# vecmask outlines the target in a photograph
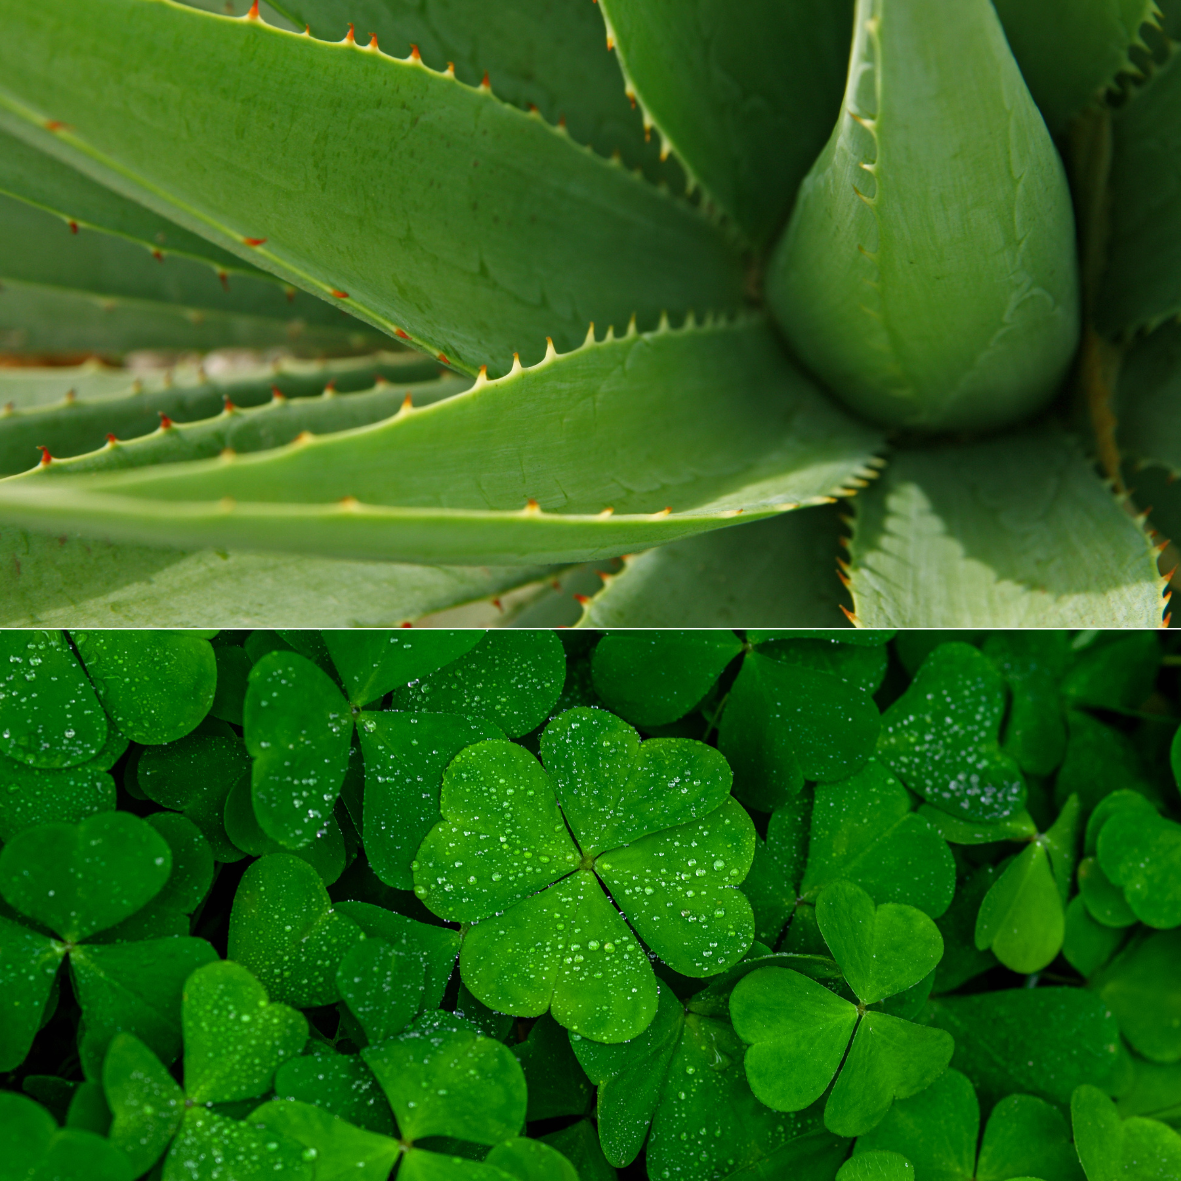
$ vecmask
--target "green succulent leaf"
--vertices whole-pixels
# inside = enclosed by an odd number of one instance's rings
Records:
[[[480,631],[434,631],[410,635],[403,631],[373,632],[352,632],[331,630],[323,632],[323,639],[345,683],[350,701],[358,707],[376,701],[392,689],[426,677],[470,651],[482,638]]]
[[[251,1127],[267,1133],[277,1133],[304,1147],[301,1157],[313,1163],[317,1181],[335,1181],[348,1177],[364,1181],[383,1181],[391,1175],[403,1150],[397,1139],[352,1126],[344,1120],[316,1106],[293,1100],[276,1100],[264,1104],[251,1113],[248,1121]]]
[[[1054,429],[1042,427],[972,444],[899,450],[881,479],[856,498],[849,574],[856,615],[865,626],[970,627],[986,619],[996,626],[1025,628],[1071,626],[1090,621],[1112,627],[1151,628],[1159,627],[1163,581],[1157,572],[1156,555],[1141,527],[1096,476],[1092,463],[1073,440]]]
[[[843,105],[831,137],[802,184],[789,224],[768,265],[768,300],[796,351],[838,396],[871,418],[929,430],[1003,425],[1046,403],[1065,373],[1078,340],[1078,280],[1070,193],[1061,161],[1020,75],[991,2],[978,0],[941,7],[891,7],[880,0],[857,0],[852,55]],[[964,161],[963,170],[948,170],[949,157]]]
[[[1174,477],[1181,472],[1181,434],[1178,430],[1176,408],[1181,392],[1181,324],[1165,323],[1148,335],[1136,339],[1122,356],[1115,404],[1118,415],[1118,439],[1121,451],[1138,464],[1162,468],[1161,475]]]
[[[228,957],[242,964],[261,982],[273,1000],[299,1007],[333,1003],[339,996],[335,970],[351,946],[365,936],[353,920],[334,910],[320,877],[312,866],[288,854],[274,854],[253,862],[241,879],[230,915]]]
[[[1045,847],[1040,840],[1033,842],[1011,861],[985,896],[978,915],[975,936],[976,945],[979,950],[990,948],[1001,962],[1014,971],[1028,974],[1043,969],[1055,958],[1062,946],[1065,927],[1064,910]]]
[[[113,811],[116,805],[116,789],[112,777],[94,763],[54,770],[39,770],[12,759],[0,757],[0,841],[10,841],[20,832],[41,824],[53,822],[76,823],[97,813]]]
[[[1064,1107],[1075,1087],[1083,1083],[1105,1082],[1117,1057],[1118,1029],[1115,1019],[1099,996],[1083,988],[1041,987],[942,997],[930,1001],[927,1013],[929,1022],[953,1034],[956,1049],[952,1065],[972,1079],[984,1107],[990,1108],[1002,1097],[1015,1092],[1031,1094]],[[1037,1044],[1039,1053],[1031,1057],[1028,1050]]]
[[[425,965],[420,957],[392,947],[380,939],[368,938],[349,949],[337,969],[337,983],[340,994],[360,1023],[371,1045],[376,1044],[401,1032],[418,1014],[421,1008],[425,981]]]
[[[135,1176],[140,1176],[161,1158],[179,1128],[184,1115],[184,1093],[154,1053],[133,1034],[121,1033],[113,1037],[103,1063],[102,1085],[113,1116],[109,1135],[111,1143],[127,1155]]]
[[[277,1099],[312,1104],[356,1126],[385,1135],[396,1136],[396,1129],[390,1107],[373,1074],[363,1059],[356,1054],[315,1053],[289,1059],[278,1068],[275,1077],[275,1092]]]
[[[875,901],[907,904],[936,919],[950,907],[955,891],[955,865],[948,845],[924,814],[912,812],[910,795],[882,764],[870,759],[864,768],[843,782],[817,785],[807,835],[807,867],[800,884],[800,897],[813,902],[827,885],[843,878],[867,892]]]
[[[1070,1104],[1075,1143],[1088,1181],[1149,1181],[1156,1177],[1166,1177],[1181,1167],[1181,1135],[1167,1125],[1154,1120],[1135,1117],[1121,1121],[1111,1100],[1096,1086],[1088,1084],[1077,1088],[1071,1097]]]
[[[129,739],[151,745],[172,742],[191,732],[208,712],[214,696],[216,681],[216,663],[209,640],[191,632],[74,630],[70,633],[106,712]]]
[[[493,723],[511,737],[521,737],[544,722],[561,692],[565,673],[565,654],[557,637],[550,631],[487,632],[471,650],[409,688],[409,707],[416,711],[459,714]]]
[[[1001,752],[998,733],[1005,707],[1004,683],[989,660],[968,644],[949,643],[938,646],[921,666],[905,693],[885,713],[877,749],[879,758],[911,789],[952,815],[979,821],[1002,821],[1022,808],[1027,790],[1013,759]]]
[[[280,1171],[288,1181],[313,1181],[314,1165],[299,1142],[273,1130],[255,1128],[249,1122],[234,1119],[200,1107],[192,1107],[186,1111],[181,1127],[165,1159],[162,1177],[163,1181],[218,1181],[232,1176],[237,1181],[262,1181]]]
[[[361,1052],[389,1098],[403,1137],[415,1141],[431,1135],[448,1136],[481,1144],[493,1144],[519,1133],[524,1123],[526,1107],[526,1081],[520,1066],[510,1050],[501,1043],[473,1032],[424,1032],[410,1031]]]
[[[756,245],[764,243],[784,221],[798,185],[825,141],[838,112],[850,37],[852,4],[847,0],[784,6],[761,0],[737,10],[712,0],[689,11],[668,0],[647,0],[637,5],[604,0],[599,4],[631,93],[643,108],[645,125],[655,124],[666,152],[672,150],[690,175]]]
[[[1122,887],[1128,905],[1134,915],[1149,926],[1161,928],[1175,927],[1181,924],[1181,825],[1160,816],[1149,816],[1144,809],[1123,808],[1111,815],[1100,829],[1097,847],[1099,865],[1113,884]]]
[[[1121,1033],[1137,1053],[1154,1062],[1169,1063],[1181,1061],[1181,991],[1177,986],[1176,968],[1181,961],[1181,932],[1174,930],[1137,937],[1089,981],[1119,1022]]]
[[[703,698],[732,659],[742,651],[742,644],[731,631],[680,631],[664,630],[645,632],[610,632],[597,643],[592,656],[593,687],[608,708],[640,728],[666,725],[685,715]]]
[[[366,855],[375,874],[385,883],[397,889],[413,889],[414,883],[412,864],[425,836],[440,819],[439,800],[445,768],[466,747],[482,741],[505,738],[502,731],[488,721],[454,715],[387,711],[366,713],[359,719],[357,731],[364,757],[365,771],[363,822]]]

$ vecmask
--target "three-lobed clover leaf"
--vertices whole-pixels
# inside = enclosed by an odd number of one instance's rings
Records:
[[[916,1181],[946,1177],[966,1181],[1006,1181],[1013,1178],[1036,1178],[1040,1181],[1084,1181],[1066,1121],[1058,1107],[1036,1096],[1012,1094],[994,1105],[980,1137],[980,1105],[971,1081],[958,1070],[948,1069],[918,1096],[898,1100],[878,1125],[856,1141],[853,1161],[885,1151],[899,1154],[914,1164]]]
[[[79,1050],[88,1076],[95,1075],[110,1040],[118,1031],[133,1031],[169,1062],[180,1049],[180,990],[190,971],[216,957],[208,942],[184,935],[154,938],[159,929],[153,919],[134,927],[171,880],[172,852],[169,844],[152,825],[126,812],[106,812],[74,825],[51,823],[22,831],[0,851],[0,893],[15,915],[0,921],[0,1064],[17,1065],[23,1059],[40,1024],[60,965],[68,957],[74,990],[86,1023]],[[192,890],[192,880],[181,880],[178,891]],[[166,911],[160,912],[166,929],[171,928]]]
[[[906,691],[884,712],[877,756],[910,788],[929,802],[955,816],[981,821],[1001,821],[1022,809],[1027,789],[1015,761],[1000,749],[999,730],[1005,710],[1005,684],[999,672],[986,656],[967,643],[941,643],[922,663]]]
[[[1085,1084],[1078,1087],[1069,1099],[1075,1144],[1087,1181],[1149,1181],[1181,1175],[1181,1135],[1165,1123],[1137,1116],[1122,1119],[1111,1099],[1096,1086]]]
[[[322,633],[323,641],[335,667],[340,673],[349,701],[359,707],[377,701],[392,689],[429,676],[471,650],[485,637],[480,631],[473,629],[460,631],[434,630],[327,630]]]
[[[1132,798],[1136,793],[1121,794],[1120,806],[1104,811],[1095,844],[1098,866],[1111,884],[1121,889],[1128,908],[1134,917],[1152,928],[1170,928],[1181,925],[1181,824],[1159,815],[1148,802],[1138,803]]]
[[[730,770],[716,750],[693,740],[656,738],[641,743],[635,729],[606,711],[579,707],[565,712],[547,726],[541,737],[541,764],[523,747],[494,739],[466,748],[449,764],[440,797],[444,819],[430,831],[418,853],[414,871],[417,895],[440,917],[473,924],[465,936],[460,961],[462,979],[481,1002],[503,1012],[535,1016],[550,1008],[558,1022],[597,1041],[623,1041],[641,1032],[656,1010],[656,979],[635,935],[673,968],[686,975],[708,976],[735,963],[751,945],[754,916],[738,889],[754,854],[754,830],[747,814],[729,797]]]
[[[913,907],[889,902],[876,907],[868,894],[850,882],[837,881],[820,893],[816,915],[820,930],[857,1001],[852,1003],[799,972],[775,967],[760,968],[737,983],[730,999],[730,1013],[736,1032],[748,1046],[744,1064],[752,1090],[762,1102],[779,1111],[801,1111],[817,1101],[837,1076],[824,1108],[824,1125],[839,1136],[863,1135],[885,1115],[894,1100],[920,1092],[949,1064],[953,1042],[945,1032],[916,1025],[873,1006],[915,987],[933,971],[943,952],[942,938],[930,917]]]
[[[9,1091],[1,1091],[0,1096],[0,1142],[3,1146],[3,1158],[0,1162],[0,1176],[10,1181],[56,1181],[60,1179],[85,1177],[90,1181],[129,1181],[138,1176],[126,1155],[100,1135],[77,1127],[60,1128],[51,1114],[31,1098]]]
[[[1122,1035],[1136,1052],[1151,1061],[1166,1064],[1181,1062],[1181,1025],[1177,1013],[1177,969],[1181,959],[1181,929],[1136,933],[1111,961],[1098,969],[1088,982],[1118,1020]]]

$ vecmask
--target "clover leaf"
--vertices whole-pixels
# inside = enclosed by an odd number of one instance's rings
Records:
[[[286,1060],[276,1072],[274,1088],[276,1098],[312,1104],[358,1127],[388,1135],[396,1134],[394,1119],[387,1099],[365,1061],[356,1053],[345,1054],[314,1043],[304,1055]]]
[[[126,1155],[100,1135],[74,1127],[59,1128],[57,1122],[47,1110],[29,1098],[9,1091],[0,1093],[0,1140],[4,1154],[0,1174],[7,1181],[56,1181],[60,1179],[85,1177],[90,1181],[131,1181],[137,1175]]]
[[[1150,631],[1116,631],[1094,632],[1079,638],[1085,641],[1077,650],[1061,684],[1061,691],[1068,705],[1117,710],[1136,710],[1152,692],[1154,679],[1161,660],[1161,651]]]
[[[1066,908],[1062,955],[1083,977],[1090,977],[1108,962],[1124,940],[1125,930],[1097,922],[1092,916],[1081,893],[1073,898]],[[1079,865],[1080,887],[1085,889],[1084,868],[1090,859],[1086,859]]]
[[[11,841],[17,833],[40,824],[52,822],[75,823],[95,814],[114,810],[117,802],[116,785],[106,768],[94,762],[61,769],[38,769],[0,755],[0,841]]]
[[[17,1065],[25,1055],[40,1024],[59,967],[68,957],[76,997],[83,1010],[86,1031],[80,1049],[85,1070],[93,1076],[111,1037],[120,1030],[135,1032],[170,1062],[180,1048],[180,988],[190,971],[216,955],[207,942],[185,936],[103,944],[104,935],[140,912],[166,887],[173,866],[170,846],[151,825],[126,812],[107,812],[75,824],[48,823],[21,832],[0,850],[0,894],[16,914],[0,922],[0,1064]]]
[[[1111,1100],[1095,1085],[1080,1085],[1070,1098],[1072,1124],[1077,1152],[1088,1181],[1148,1181],[1181,1175],[1181,1135],[1164,1123],[1136,1116],[1122,1120]]]
[[[972,1082],[958,1070],[946,1070],[922,1095],[899,1100],[875,1128],[856,1140],[853,1161],[885,1150],[902,1155],[913,1163],[917,1181],[1005,1181],[1010,1178],[1026,1177],[1049,1181],[1084,1181],[1066,1121],[1057,1107],[1035,1096],[1019,1094],[1007,1096],[993,1107],[980,1139],[980,1107]]]
[[[1027,791],[1016,762],[1001,750],[998,734],[1005,708],[1005,686],[1000,674],[987,657],[967,643],[942,643],[925,659],[906,691],[885,712],[876,754],[913,792],[953,815],[981,821],[1002,820],[1021,810]]]
[[[1181,925],[1181,824],[1160,816],[1151,808],[1133,805],[1119,808],[1107,817],[1098,834],[1096,846],[1099,865],[1112,884],[1121,888],[1128,907],[1134,916],[1147,925],[1158,928],[1169,928]]]
[[[342,959],[336,973],[339,993],[359,1022],[370,1044],[379,1042],[402,1031],[418,1014],[421,1008],[425,981],[425,965],[421,956],[393,947],[381,939],[369,938],[352,946]]]
[[[1085,813],[1094,810],[1108,794],[1118,790],[1132,790],[1150,799],[1158,799],[1157,787],[1148,777],[1140,751],[1130,736],[1081,711],[1072,710],[1067,713],[1068,736],[1066,756],[1055,778],[1055,800],[1060,806],[1070,794],[1078,794]]]
[[[107,719],[84,672],[60,631],[4,630],[0,636],[0,726],[0,753],[30,767],[50,769],[75,766],[93,759],[103,749],[108,729]]]
[[[894,1100],[921,1092],[946,1066],[952,1055],[953,1040],[941,1031],[928,1029],[871,1006],[911,989],[933,971],[942,953],[942,940],[932,920],[916,908],[890,902],[876,907],[868,894],[852,883],[839,880],[820,894],[816,915],[820,930],[859,1003],[854,1004],[798,972],[777,967],[759,968],[735,985],[729,1009],[736,1032],[748,1046],[744,1065],[753,1092],[766,1105],[780,1111],[800,1111],[814,1103],[837,1077],[825,1106],[824,1121],[830,1131],[843,1136],[863,1135],[885,1115]]]
[[[914,1181],[917,1175],[913,1164],[900,1154],[887,1151],[875,1151],[861,1154],[850,1159],[843,1164],[836,1174],[836,1181]]]
[[[765,839],[757,836],[752,866],[742,888],[751,904],[755,919],[756,939],[772,947],[777,944],[785,925],[792,916],[798,902],[797,885],[803,876],[809,843],[809,823],[812,811],[812,795],[806,789],[773,812],[768,821]]]
[[[174,741],[193,730],[208,712],[216,690],[217,665],[212,646],[199,632],[152,630],[75,630],[70,633],[106,713],[129,739],[146,744],[160,744]]]
[[[701,977],[725,969],[744,955],[754,935],[751,906],[737,889],[753,858],[754,830],[747,814],[729,796],[729,769],[716,750],[692,740],[655,738],[641,743],[634,729],[606,711],[579,707],[565,712],[547,726],[541,737],[542,767],[526,749],[508,742],[486,741],[459,752],[444,774],[441,803],[444,819],[427,834],[415,863],[415,894],[445,919],[471,923],[459,961],[464,981],[479,1001],[503,1012],[535,1016],[550,1008],[560,1024],[598,1040],[624,1041],[642,1031],[656,1010],[655,979],[633,931],[678,973]]]
[[[477,630],[456,631],[438,630],[376,630],[331,630],[321,633],[328,652],[343,681],[350,702],[359,707],[378,700],[392,689],[426,677],[456,660],[477,645],[484,636]]]
[[[649,1176],[728,1176],[748,1168],[766,1176],[790,1175],[791,1167],[812,1163],[818,1176],[830,1175],[847,1150],[847,1143],[823,1130],[818,1110],[796,1113],[775,1112],[762,1104],[753,1095],[742,1065],[743,1046],[726,1017],[697,1014],[692,1000],[683,1007],[665,984],[661,985],[656,1018],[637,1038],[619,1044],[604,1044],[570,1033],[571,1047],[598,1091],[599,1138],[607,1161],[621,1168],[631,1163],[645,1144]]]
[[[1164,932],[1141,932],[1087,983],[1104,1001],[1119,1023],[1123,1036],[1138,1053],[1155,1062],[1172,1063],[1181,1060],[1181,1017],[1177,988],[1177,969],[1181,959],[1181,929]]]
[[[524,1070],[528,1086],[527,1121],[532,1121],[568,1115],[584,1115],[590,1110],[594,1090],[572,1050],[569,1035],[549,1014],[543,1014],[533,1025],[526,1040],[511,1048]]]
[[[286,853],[266,856],[252,863],[240,880],[229,919],[228,957],[246,966],[267,990],[271,998],[300,1008],[332,1003],[340,997],[335,973],[348,949],[366,936],[356,922],[335,910],[319,875],[308,862]]]

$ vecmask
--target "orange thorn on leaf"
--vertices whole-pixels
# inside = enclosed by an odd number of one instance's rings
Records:
[[[218,277],[224,290],[229,290],[229,275],[223,270],[218,270]]]
[[[348,293],[337,289],[331,289],[331,295],[339,299],[349,299],[350,297]]]
[[[481,83],[481,88],[487,90],[491,90],[489,74],[486,70]]]
[[[370,36],[370,40],[367,46],[368,49],[377,51],[379,48],[377,35],[375,32],[371,32]]]
[[[64,122],[57,120],[50,120],[45,123],[46,130],[53,132],[57,132],[67,128],[70,126]]]
[[[402,628],[410,628],[414,625],[410,622],[404,622],[399,625]]]
[[[504,608],[502,602],[500,598],[492,598],[491,601],[492,605],[495,606],[498,611],[503,612]]]
[[[255,238],[247,237],[243,239],[244,244],[250,247],[255,248],[259,247],[264,244],[267,240],[266,238]]]
[[[449,365],[450,364],[449,360],[445,354],[440,351],[437,355],[438,360],[445,365]]]
[[[411,392],[407,391],[400,407],[400,411],[408,411],[413,409],[413,401]]]
[[[410,56],[410,60],[416,62],[421,62],[421,57],[418,46],[412,43],[410,47],[411,51]]]
[[[255,21],[260,20],[259,8],[259,4],[258,0],[253,0],[252,5],[245,19]]]
[[[349,45],[355,45],[355,38],[354,25],[353,23],[349,23],[348,31],[344,39],[344,42]]]
[[[400,328],[395,329],[396,336],[402,339],[408,340],[410,339],[410,335]]]
[[[223,397],[223,411],[226,413],[233,413],[238,409],[229,397]]]
[[[168,430],[173,427],[173,423],[170,417],[162,411],[159,411],[160,425],[160,430]]]
[[[68,223],[70,230],[72,234],[77,234],[79,231],[79,227],[77,222],[71,219]]]
[[[116,435],[112,433],[108,433],[106,436],[106,440],[107,444],[112,446],[117,444],[119,440],[117,439]]]
[[[580,605],[584,606],[591,602],[590,597],[584,594],[576,593],[572,596]]]
[[[282,402],[287,400],[285,395],[283,393],[276,385],[272,385],[271,388],[272,397],[273,401],[277,401]]]
[[[164,259],[163,251],[154,248],[151,252],[154,259],[158,262],[163,263]]]
[[[40,466],[47,466],[53,462],[53,458],[50,453],[47,447],[43,445],[36,445],[41,452],[42,453],[40,461]]]

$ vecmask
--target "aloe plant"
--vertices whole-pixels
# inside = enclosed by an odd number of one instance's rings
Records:
[[[35,356],[287,344],[346,359],[223,380],[194,371],[121,389],[94,368],[0,369],[0,613],[7,624],[93,621],[394,623],[519,588],[526,621],[559,622],[571,588],[602,568],[606,584],[585,601],[585,624],[996,625],[1157,626],[1163,613],[1158,530],[1177,518],[1165,481],[1181,471],[1176,406],[1181,387],[1180,123],[1177,0],[757,0],[676,5],[669,0],[441,0],[289,0],[234,16],[164,0],[0,0],[0,349]]]

